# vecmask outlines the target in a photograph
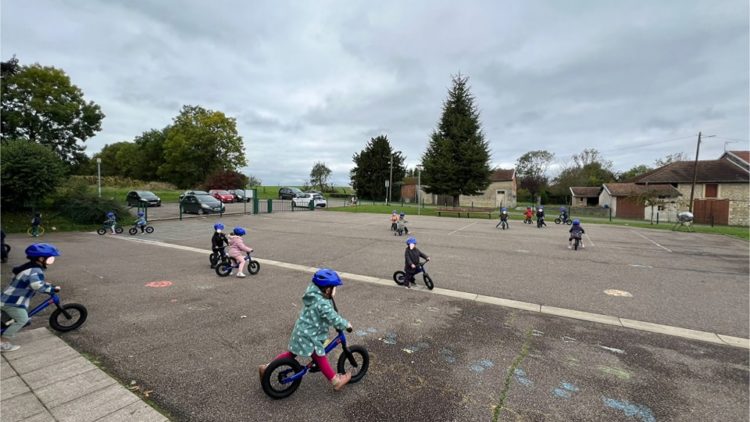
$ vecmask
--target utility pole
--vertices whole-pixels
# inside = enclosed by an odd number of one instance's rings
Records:
[[[392,186],[392,175],[393,153],[391,153],[390,156],[390,162],[389,166],[390,170],[389,175],[389,182],[387,192],[388,190],[388,196],[386,202],[387,206],[391,198]]]
[[[419,164],[415,167],[418,173],[417,195],[417,199],[418,215],[421,215],[421,176],[422,166],[423,165]]]
[[[689,212],[693,212],[693,204],[695,187],[697,179],[697,171],[699,155],[702,134],[703,133],[699,132],[698,137],[694,166],[693,179],[691,189],[689,207]],[[717,135],[710,135],[705,138],[713,137]]]

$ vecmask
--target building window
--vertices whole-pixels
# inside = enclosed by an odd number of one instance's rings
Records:
[[[718,195],[718,184],[706,184],[705,187],[705,197],[708,198],[716,198]]]
[[[661,205],[659,205],[657,210],[659,211],[663,211],[665,210],[665,206]]]

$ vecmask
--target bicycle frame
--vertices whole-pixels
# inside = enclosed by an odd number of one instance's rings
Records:
[[[60,300],[59,296],[55,293],[50,293],[50,298],[44,301],[28,312],[28,317],[30,318],[45,309],[49,306],[53,304],[60,308],[62,312],[66,317],[66,318],[70,318],[70,316],[65,310],[60,307]],[[2,328],[2,332],[6,332],[5,331],[7,327],[3,326]]]

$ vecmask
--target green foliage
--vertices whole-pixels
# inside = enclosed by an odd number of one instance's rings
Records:
[[[64,71],[51,67],[44,67],[38,64],[27,66],[19,66],[15,57],[15,65],[9,62],[3,63],[1,98],[0,124],[2,140],[21,139],[38,143],[49,147],[64,161],[73,165],[81,159],[85,147],[81,144],[101,130],[101,122],[104,116],[97,104],[85,101],[82,90],[72,83]]]
[[[596,149],[586,149],[581,153],[573,156],[573,160],[574,164],[563,170],[555,180],[556,185],[552,191],[557,195],[570,196],[569,187],[580,187],[593,186],[597,187],[603,184],[615,181],[616,177],[612,170],[612,162],[604,159]]]
[[[247,186],[254,187],[262,185],[262,180],[259,178],[255,176],[251,175],[249,175],[248,178]]]
[[[2,208],[11,210],[40,205],[45,196],[55,191],[56,187],[62,183],[65,175],[65,166],[62,160],[51,150],[45,146],[25,140],[5,140],[0,151],[0,177],[2,181]]]
[[[222,112],[205,109],[199,106],[184,106],[180,114],[174,118],[172,126],[168,128],[163,146],[165,162],[159,167],[157,174],[162,178],[180,187],[186,187],[194,186],[206,180],[208,175],[220,170],[234,171],[239,167],[246,165],[246,161],[243,142],[236,129],[236,120],[225,116]]]
[[[204,184],[204,188],[207,190],[216,189],[242,189],[248,186],[248,177],[235,171],[230,171],[220,170],[210,175],[209,175]]]
[[[644,165],[639,165],[633,167],[629,170],[618,175],[617,179],[621,182],[627,182],[631,181],[637,177],[650,171],[653,170],[651,167]]]
[[[136,163],[133,167],[133,177],[143,180],[160,180],[158,173],[159,167],[164,163],[164,145],[168,128],[160,130],[150,130],[135,138],[134,142],[137,148],[135,155],[137,158]]]
[[[554,154],[545,150],[529,151],[521,156],[516,163],[516,170],[520,187],[526,190],[532,199],[545,190],[548,184],[548,178],[546,174],[548,168],[554,158]]]
[[[393,177],[394,181],[402,180],[405,174],[404,159],[400,151],[395,153],[386,135],[381,135],[370,140],[363,150],[353,156],[355,167],[351,170],[350,175],[352,186],[360,198],[373,199],[379,199],[387,197],[387,189],[384,183],[390,179],[391,163],[391,156],[393,159],[392,163]],[[397,189],[393,189],[391,201],[401,193]]]
[[[478,112],[468,86],[468,77],[458,76],[453,77],[453,85],[443,106],[443,112],[437,130],[433,132],[428,148],[422,158],[424,169],[422,176],[427,192],[436,194],[453,196],[456,205],[459,195],[475,195],[486,189],[490,182],[490,159],[489,146],[482,133]]]
[[[323,162],[316,162],[313,167],[310,173],[310,184],[314,187],[323,192],[327,187],[331,171]]]
[[[61,215],[76,224],[93,224],[102,223],[106,218],[105,216],[108,211],[113,211],[118,215],[118,219],[123,222],[132,220],[128,212],[117,199],[99,198],[98,195],[90,191],[88,184],[81,180],[73,180],[60,188],[55,196],[53,204],[53,209]]]

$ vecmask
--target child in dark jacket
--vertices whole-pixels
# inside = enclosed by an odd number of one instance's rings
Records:
[[[212,244],[212,251],[219,254],[222,260],[226,255],[225,248],[229,243],[227,236],[223,232],[225,226],[221,223],[217,223],[213,225],[215,231],[213,235],[211,240]],[[215,264],[212,263],[211,268],[215,268]]]
[[[582,238],[582,236],[585,232],[580,223],[579,219],[575,219],[572,221],[572,225],[569,231],[570,235],[568,249],[572,249],[572,242],[574,238],[578,238],[580,241],[581,248],[585,248]]]
[[[405,251],[405,266],[404,270],[405,274],[404,280],[404,284],[408,289],[413,282],[414,284],[414,277],[419,271],[420,258],[423,258],[427,261],[431,260],[428,256],[415,247],[417,242],[414,237],[411,237],[406,240],[407,247]]]

